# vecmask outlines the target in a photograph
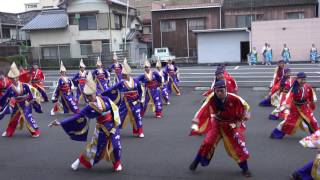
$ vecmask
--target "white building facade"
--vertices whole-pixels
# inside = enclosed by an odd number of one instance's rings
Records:
[[[249,34],[245,28],[234,28],[232,29],[218,29],[200,30],[194,31],[197,35],[198,59],[198,63],[201,64],[227,63],[236,63],[245,62],[247,59],[247,55],[250,49],[249,38]]]

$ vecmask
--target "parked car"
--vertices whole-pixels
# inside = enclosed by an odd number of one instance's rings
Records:
[[[166,47],[164,48],[155,48],[154,53],[154,54],[151,59],[151,60],[152,63],[156,63],[157,59],[159,58],[162,63],[164,63],[168,61],[170,59],[175,59],[176,57],[171,55],[171,53],[170,53],[168,48]]]

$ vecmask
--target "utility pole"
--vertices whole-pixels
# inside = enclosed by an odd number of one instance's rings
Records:
[[[19,29],[20,21],[20,17],[21,16],[17,15],[16,29],[16,42],[18,42],[20,38],[19,35]]]
[[[129,0],[127,0],[127,3],[126,16],[125,31],[125,36],[124,47],[124,51],[128,50],[127,49],[126,45],[127,47],[127,31],[128,21],[129,7]]]
[[[109,25],[109,37],[110,51],[110,55],[112,51],[112,40],[113,42],[112,38],[111,25],[112,27],[111,20],[111,8],[110,7],[112,3],[110,0],[108,0],[108,12],[109,18],[108,19],[109,23],[108,21]]]
[[[2,42],[3,38],[2,25],[2,21],[0,17],[0,42]]]

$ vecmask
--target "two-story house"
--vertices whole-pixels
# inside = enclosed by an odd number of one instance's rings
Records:
[[[12,13],[0,12],[0,43],[12,41],[18,42],[23,41],[29,43],[29,35],[24,32],[20,30],[24,25],[30,21],[40,13],[39,11],[28,11],[30,12],[16,13]]]
[[[112,56],[112,52],[124,50],[124,41],[132,38],[132,30],[140,30],[139,21],[136,21],[136,10],[130,6],[128,10],[128,22],[126,22],[126,14],[127,8],[126,3],[116,0],[111,0],[107,1],[103,0],[61,0],[59,6],[60,10],[52,10],[44,11],[24,27],[23,30],[29,32],[32,46],[34,48],[34,59],[51,60],[57,62],[57,60],[87,58],[101,56],[103,60],[110,59]]]

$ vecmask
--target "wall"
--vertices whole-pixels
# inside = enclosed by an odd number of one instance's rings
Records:
[[[320,47],[320,18],[314,18],[310,19],[284,20],[258,22],[252,23],[252,44],[254,48],[255,46],[260,54],[260,60],[262,59],[261,50],[265,42],[270,43],[273,50],[274,57],[273,60],[276,61],[282,58],[280,55],[283,47],[283,43],[286,43],[291,52],[292,60],[295,61],[304,61],[309,60],[309,53],[312,43],[315,43],[318,48]]]
[[[315,11],[315,6],[305,5],[307,6],[300,6],[280,7],[269,7],[261,8],[247,9],[229,10],[225,10],[224,13],[224,27],[227,28],[233,28],[237,26],[236,19],[236,15],[240,15],[263,14],[263,20],[276,20],[287,19],[287,13],[290,12],[304,12],[304,18],[313,18],[316,16]]]
[[[236,32],[220,32],[210,33],[212,32],[204,33],[199,33],[197,34],[198,40],[198,62],[199,64],[204,63],[210,63],[233,62],[239,62],[241,61],[240,42],[243,41],[249,41],[249,33],[244,31]]]
[[[68,13],[79,12],[93,12],[91,11],[95,12],[99,11],[101,13],[107,13],[108,11],[108,6],[105,0],[73,0],[72,3],[69,4],[67,10]]]
[[[220,24],[220,8],[207,8],[205,9],[199,9],[181,10],[159,11],[152,11],[152,21],[153,43],[153,48],[161,48],[161,37],[160,24],[161,20],[176,20],[176,31],[168,32],[162,32],[162,47],[168,47],[171,53],[177,57],[188,57],[187,44],[187,19],[200,18],[205,18],[205,29],[214,29],[219,28]],[[190,30],[189,33],[189,49],[196,49],[196,38]]]

